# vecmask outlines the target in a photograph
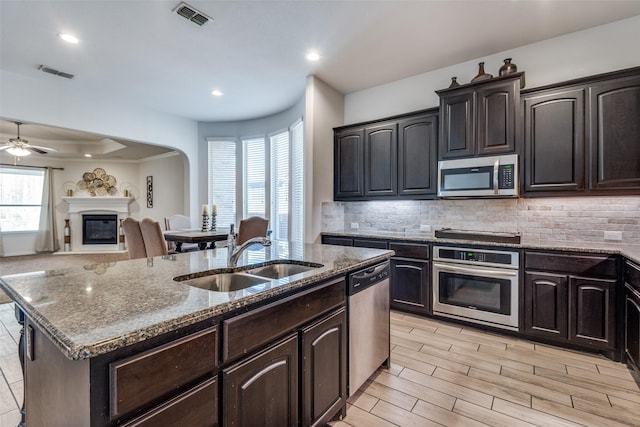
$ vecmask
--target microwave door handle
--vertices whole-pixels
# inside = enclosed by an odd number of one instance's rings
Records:
[[[499,159],[496,159],[494,163],[493,174],[493,183],[494,193],[495,195],[499,195],[499,182],[498,178],[499,172],[499,168],[500,164]]]
[[[510,271],[494,270],[489,270],[484,268],[480,269],[459,267],[459,266],[446,265],[437,263],[434,263],[433,266],[438,268],[439,270],[453,272],[466,273],[476,275],[487,275],[501,277],[513,277],[519,275],[517,270]]]

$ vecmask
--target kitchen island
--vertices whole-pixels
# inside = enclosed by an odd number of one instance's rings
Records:
[[[26,421],[29,426],[173,425],[251,424],[263,417],[275,417],[285,424],[312,424],[345,412],[346,343],[345,280],[347,273],[387,260],[394,252],[383,250],[274,242],[271,247],[245,251],[238,263],[240,271],[280,261],[314,268],[296,275],[266,280],[249,287],[226,292],[212,291],[188,285],[210,274],[226,272],[226,249],[213,250],[118,262],[103,269],[72,268],[28,273],[1,277],[0,285],[24,312],[25,388]]]

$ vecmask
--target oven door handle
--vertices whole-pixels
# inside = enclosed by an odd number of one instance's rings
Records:
[[[518,276],[518,270],[491,270],[483,268],[468,268],[456,266],[437,263],[433,263],[433,267],[443,271],[466,273],[476,275],[485,275],[501,277],[514,277]]]

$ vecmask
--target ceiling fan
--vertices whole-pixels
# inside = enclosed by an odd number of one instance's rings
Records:
[[[33,145],[29,144],[29,141],[20,137],[20,126],[24,123],[18,122],[14,122],[17,126],[17,138],[10,138],[9,141],[2,146],[0,146],[0,151],[5,150],[10,154],[17,157],[21,157],[29,155],[32,152],[39,154],[46,154],[49,152],[56,152],[57,150],[53,148]]]

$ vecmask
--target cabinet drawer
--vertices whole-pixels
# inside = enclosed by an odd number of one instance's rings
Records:
[[[261,307],[223,321],[223,363],[248,353],[285,334],[304,323],[345,303],[345,281],[343,277],[320,286]]]
[[[389,249],[395,251],[395,257],[409,258],[420,259],[429,259],[429,246],[425,244],[402,243],[390,242],[389,245]]]
[[[141,416],[123,425],[123,427],[171,427],[179,425],[188,426],[218,426],[218,386],[216,376],[181,394],[173,399]]]
[[[368,248],[381,249],[387,249],[388,245],[387,241],[385,240],[370,239],[354,238],[353,241],[353,246],[358,247]]]
[[[336,245],[345,246],[353,246],[353,239],[351,238],[346,237],[326,236],[322,236],[322,244]]]
[[[640,267],[634,264],[629,261],[625,262],[625,282],[629,284],[636,291],[640,292]]]
[[[159,347],[110,364],[110,411],[111,419],[116,419],[148,404],[155,403],[180,389],[191,385],[196,381],[208,375],[212,375],[217,367],[218,343],[218,331],[216,327],[212,327],[200,332],[166,344]]]
[[[525,265],[527,270],[538,270],[560,272],[570,275],[573,274],[595,277],[603,277],[616,278],[617,274],[616,270],[616,257],[613,255],[584,254],[576,255],[560,253],[525,252]]]

